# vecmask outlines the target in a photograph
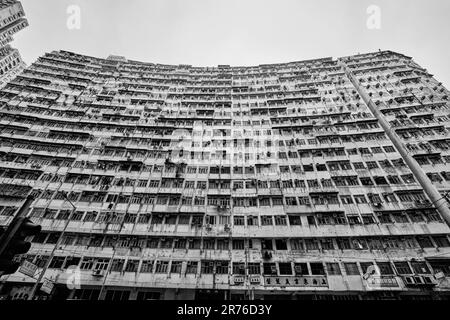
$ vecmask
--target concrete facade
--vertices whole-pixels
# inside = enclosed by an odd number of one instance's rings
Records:
[[[447,193],[450,189],[449,118],[448,90],[408,56],[388,50],[336,59],[330,58],[249,67],[169,65],[137,62],[118,56],[101,59],[64,51],[47,53],[0,90],[0,191],[23,187],[37,197],[28,215],[44,229],[34,240],[29,254],[20,258],[36,264],[41,271],[57,241],[59,245],[44,276],[56,285],[49,295],[39,290],[40,299],[237,299],[446,299],[450,294],[450,252]],[[35,280],[19,272],[1,278],[3,298],[25,298]],[[4,198],[0,204],[0,224],[7,224],[21,202]],[[76,206],[74,211],[66,197]]]

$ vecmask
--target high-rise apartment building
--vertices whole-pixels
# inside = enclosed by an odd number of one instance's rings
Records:
[[[24,18],[25,14],[22,6],[20,2],[16,0],[0,0],[0,88],[2,87],[12,79],[24,69],[25,65],[17,49],[11,47],[9,43],[13,40],[12,35],[28,26],[28,21]]]
[[[118,56],[102,59],[61,51],[45,54],[0,91],[0,192],[18,197],[4,197],[0,205],[0,223],[7,224],[21,203],[20,192],[33,194],[36,199],[27,214],[44,229],[34,240],[30,252],[21,258],[37,265],[37,273],[44,271],[47,291],[37,290],[38,297],[53,299],[237,299],[414,299],[425,298],[442,299],[450,297],[450,215],[447,195],[450,190],[449,91],[409,57],[388,50],[336,59],[330,58],[250,67],[170,65],[137,62]],[[14,298],[27,297],[36,280],[19,272],[2,278],[0,294]]]

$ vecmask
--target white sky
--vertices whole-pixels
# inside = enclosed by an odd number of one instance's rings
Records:
[[[449,89],[450,83],[449,33],[450,29],[450,0],[235,0],[21,0],[30,26],[15,35],[13,45],[19,49],[25,62],[29,64],[46,52],[61,49],[99,57],[106,57],[110,54],[122,55],[130,59],[148,62],[171,64],[190,64],[196,66],[215,66],[219,64],[240,65],[256,65],[266,63],[277,63],[332,56],[337,57],[373,51],[390,49],[413,57],[416,62],[426,68]],[[69,30],[66,25],[68,17],[66,10],[69,5],[78,5],[81,10],[81,30]],[[365,24],[369,16],[366,11],[369,5],[378,5],[381,10],[381,30],[369,30]]]

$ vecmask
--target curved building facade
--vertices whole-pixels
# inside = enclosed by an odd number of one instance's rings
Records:
[[[33,241],[32,250],[20,259],[32,262],[53,286],[49,291],[38,290],[36,296],[43,299],[234,299],[390,299],[447,298],[450,293],[450,218],[447,193],[450,189],[449,116],[448,90],[409,57],[388,50],[336,59],[328,58],[251,67],[170,65],[137,62],[118,56],[101,59],[63,51],[47,53],[0,90],[0,186],[6,195],[0,202],[0,224],[7,224],[21,203],[20,196],[31,192],[36,198],[27,214],[44,229]],[[2,278],[2,295],[14,298],[28,296],[35,280],[20,272]]]

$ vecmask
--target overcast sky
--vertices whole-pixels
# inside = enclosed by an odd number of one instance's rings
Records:
[[[450,0],[238,0],[21,0],[30,26],[15,35],[14,46],[19,49],[25,62],[29,64],[46,52],[61,49],[99,57],[106,57],[110,54],[122,55],[130,59],[148,62],[172,64],[189,64],[197,66],[215,66],[219,64],[240,65],[256,65],[266,63],[286,62],[323,57],[337,57],[385,49],[394,50],[413,57],[416,62],[426,68],[448,87],[450,87],[450,60],[449,56]],[[81,28],[70,30],[67,26],[67,7],[76,4],[81,10]],[[369,15],[366,11],[370,5],[377,5],[381,11],[381,29],[368,29],[367,22]]]

